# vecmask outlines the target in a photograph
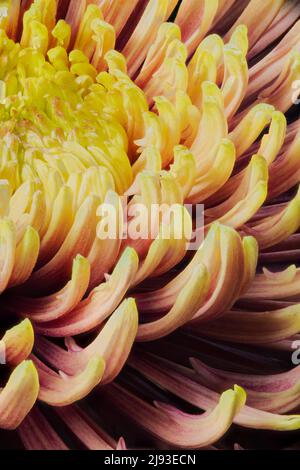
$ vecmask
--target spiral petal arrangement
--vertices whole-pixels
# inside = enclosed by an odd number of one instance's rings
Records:
[[[5,0],[0,3],[0,339],[0,427],[9,446],[38,450],[156,448],[247,448],[300,446],[299,434],[287,432],[300,430],[300,360],[296,352],[300,347],[300,118],[300,2],[294,0]],[[113,227],[108,226],[107,209],[114,214]],[[205,208],[200,218],[194,213],[201,204]],[[160,207],[157,217],[152,217],[152,209]],[[202,239],[194,248],[193,239]]]

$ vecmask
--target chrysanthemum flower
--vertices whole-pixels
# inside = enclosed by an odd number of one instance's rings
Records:
[[[300,232],[300,124],[298,107],[300,91],[300,2],[295,0],[4,0],[0,1],[0,239],[1,377],[0,410],[1,446],[31,449],[123,449],[127,447],[167,448],[234,448],[235,442],[246,448],[270,446],[269,430],[275,447],[295,446],[300,423],[300,359],[296,352],[300,345]],[[204,228],[185,206],[205,204]],[[136,204],[150,211],[154,206],[165,207],[155,219],[135,213]],[[107,236],[107,206],[114,212],[114,236]],[[204,239],[196,251],[190,251],[192,236],[204,234]],[[134,237],[137,231],[147,236]]]

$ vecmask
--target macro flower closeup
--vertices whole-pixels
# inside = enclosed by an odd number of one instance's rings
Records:
[[[300,449],[300,1],[287,0],[0,0],[0,445],[1,449],[55,450],[196,449]]]

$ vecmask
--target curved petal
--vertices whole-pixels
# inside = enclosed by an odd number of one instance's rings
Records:
[[[154,42],[150,48],[138,76],[135,81],[138,86],[143,89],[144,87],[159,68],[161,66],[166,54],[166,52],[171,42],[175,39],[180,40],[181,36],[180,28],[173,23],[162,23],[158,30],[157,35]]]
[[[205,265],[201,265],[195,269],[185,286],[178,296],[171,310],[160,319],[149,323],[140,325],[138,330],[137,341],[140,342],[153,341],[169,334],[193,318],[194,314],[202,304],[207,294],[209,288],[210,282],[209,276]]]
[[[62,317],[75,308],[83,297],[89,284],[90,274],[90,266],[88,260],[80,255],[78,255],[73,262],[72,277],[65,287],[57,293],[47,297],[34,298],[14,296],[8,296],[5,302],[9,310],[25,316],[38,323],[48,322]]]
[[[16,249],[16,231],[14,223],[9,219],[0,219],[0,237],[1,241],[0,246],[0,291],[1,293],[5,290],[9,283],[10,278],[13,272],[14,265],[15,261]]]
[[[14,287],[22,284],[28,280],[32,273],[35,267],[38,258],[40,246],[40,238],[38,232],[33,228],[29,226],[25,231],[24,235],[22,239],[16,247],[14,268],[13,268],[8,285],[8,288]]]
[[[245,96],[249,79],[247,61],[242,51],[231,46],[224,46],[224,77],[222,85],[222,91],[224,98],[225,114],[227,119],[230,120],[235,115],[241,104]]]
[[[26,319],[16,326],[6,331],[6,332],[1,341],[4,343],[5,361],[7,364],[15,366],[19,364],[23,361],[28,358],[32,350],[34,343],[34,331],[30,321]]]
[[[192,0],[192,5],[189,0],[182,0],[175,22],[179,25],[182,32],[182,37],[188,49],[190,55],[192,54],[211,27],[218,10],[218,0]]]
[[[291,235],[297,231],[300,226],[300,188],[295,198],[288,203],[278,207],[275,214],[265,218],[261,219],[257,222],[251,223],[244,228],[245,233],[250,234],[255,237],[258,242],[261,249],[265,249],[276,245],[288,238]]]
[[[39,399],[52,406],[56,406],[61,407],[69,405],[83,398],[91,392],[100,382],[103,376],[105,368],[105,364],[103,359],[97,356],[93,356],[88,362],[86,367],[83,372],[75,376],[68,376],[64,374],[59,375],[34,356],[33,360],[37,368],[40,381]]]
[[[125,414],[129,416],[134,421],[155,436],[171,445],[189,449],[206,447],[215,442],[224,435],[229,428],[235,415],[238,413],[245,402],[245,392],[240,388],[236,386],[234,390],[229,390],[222,395],[219,402],[213,410],[202,415],[191,415],[184,413],[177,409],[161,403],[157,403],[155,407],[149,404],[117,385],[112,385],[109,391],[109,399]]]
[[[169,361],[158,359],[154,356],[150,358],[145,356],[138,358],[135,356],[132,362],[133,367],[159,386],[164,388],[185,401],[203,410],[210,410],[217,405],[220,399],[220,395],[211,389],[199,383],[194,373],[190,370]],[[300,426],[300,415],[284,415],[272,413],[264,411],[244,405],[239,410],[233,418],[234,423],[246,428],[279,431],[297,430]],[[242,389],[238,388],[241,394]],[[245,401],[245,392],[243,392]]]
[[[39,391],[39,378],[35,367],[32,361],[22,361],[12,373],[6,385],[0,394],[0,428],[12,430],[17,428],[31,409],[36,401]]]
[[[231,341],[243,344],[264,344],[279,341],[290,337],[299,332],[300,328],[300,306],[298,304],[271,311],[259,312],[233,311],[228,313],[215,322],[205,325],[201,325],[201,331],[203,334],[227,341]]]
[[[63,318],[37,326],[35,330],[39,333],[55,337],[73,336],[85,332],[89,331],[100,325],[114,310],[118,305],[131,285],[138,268],[138,258],[136,253],[132,248],[127,248],[119,260],[112,274],[105,283],[101,284],[71,312]]]
[[[74,340],[67,339],[68,350],[63,349],[57,345],[42,337],[37,336],[35,348],[37,352],[47,363],[69,375],[79,374],[87,365],[89,360],[96,355],[103,357],[106,364],[105,371],[102,379],[102,383],[107,383],[111,381],[118,375],[126,361],[136,337],[138,326],[138,314],[135,303],[133,299],[126,299],[112,315],[94,340],[87,346],[83,349],[76,345]]]
[[[297,298],[300,294],[300,272],[294,264],[282,271],[278,272],[272,272],[265,268],[264,269],[262,274],[257,274],[254,279],[249,288],[244,295],[244,298],[249,299],[282,299]]]
[[[247,404],[255,408],[275,413],[283,414],[297,408],[300,402],[299,394],[300,382],[300,370],[299,366],[286,373],[271,375],[255,375],[235,373],[227,371],[215,369],[210,367],[196,359],[192,359],[191,362],[193,367],[206,386],[215,390],[221,392],[231,386],[238,381],[245,390],[247,394]]]
[[[71,270],[74,257],[78,254],[85,256],[87,255],[95,238],[96,232],[96,211],[99,201],[97,197],[89,196],[81,206],[76,215],[73,226],[56,255],[44,266],[34,273],[26,284],[26,290],[35,290],[35,292],[46,292],[67,281],[67,279]]]
[[[207,210],[205,214],[208,220],[212,219],[217,220],[221,223],[237,228],[241,226],[249,220],[258,210],[263,204],[267,197],[268,183],[268,168],[265,159],[260,156],[257,155],[253,156],[244,176],[235,192],[223,203],[218,206]]]
[[[106,274],[110,272],[117,260],[121,247],[121,235],[123,232],[123,210],[120,197],[114,191],[109,191],[106,196],[104,203],[104,207],[106,204],[114,211],[115,221],[115,233],[113,237],[107,236],[106,231],[107,230],[105,216],[102,219],[102,205],[100,205],[97,212],[101,216],[96,230],[96,237],[87,257],[91,265],[91,272],[89,286],[89,290],[93,289],[102,282]],[[99,261],[101,258],[101,264]]]
[[[150,47],[153,42],[161,24],[166,20],[169,12],[169,6],[170,0],[150,0],[147,5],[140,20],[122,52],[127,57],[129,76],[134,75],[141,65]]]

